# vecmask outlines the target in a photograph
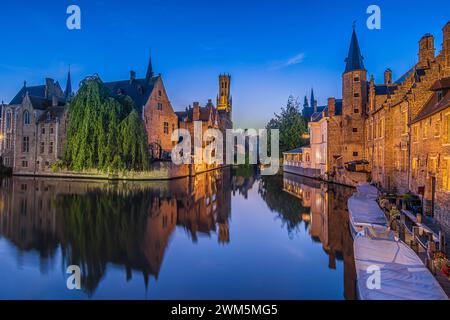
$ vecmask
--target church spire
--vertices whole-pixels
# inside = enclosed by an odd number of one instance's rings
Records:
[[[72,89],[71,76],[70,66],[69,65],[69,69],[68,73],[66,86],[65,93],[65,97],[66,101],[71,99],[73,93]]]
[[[314,107],[314,112],[316,112],[316,102],[313,89],[311,89],[311,96],[310,105],[313,109]]]
[[[150,53],[148,66],[147,68],[146,79],[149,80],[153,78],[154,74],[152,64],[151,54]]]
[[[346,65],[345,73],[350,72],[357,70],[365,70],[363,59],[364,59],[361,53],[357,37],[355,28],[355,24],[353,24],[353,31],[349,50],[347,58],[345,59]]]

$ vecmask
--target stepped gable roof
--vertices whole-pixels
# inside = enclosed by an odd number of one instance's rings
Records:
[[[199,121],[203,121],[204,122],[209,121],[210,117],[210,114],[215,112],[216,110],[214,106],[211,101],[208,101],[207,105],[204,107],[199,107],[200,113],[200,117]],[[193,111],[194,109],[190,106],[184,111],[175,112],[175,113],[178,117],[178,119],[181,123],[181,121],[192,122],[193,120]]]
[[[392,94],[396,89],[397,91],[398,87],[397,85],[375,85],[374,87],[375,91],[375,95],[387,95]]]
[[[433,115],[445,109],[450,107],[450,90],[447,90],[446,94],[442,98],[439,102],[438,98],[438,94],[434,93],[431,98],[430,98],[416,117],[411,123],[415,123]],[[450,89],[450,77],[448,78],[441,79],[435,82],[431,88],[439,88]],[[445,87],[441,86],[445,85]]]
[[[441,90],[444,89],[449,89],[450,87],[450,77],[446,77],[448,78],[443,78],[438,80],[434,83],[430,89],[430,90],[435,91]]]

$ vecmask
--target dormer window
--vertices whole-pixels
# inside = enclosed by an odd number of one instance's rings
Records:
[[[441,90],[437,91],[437,99],[439,103],[443,98],[443,92],[444,91]]]

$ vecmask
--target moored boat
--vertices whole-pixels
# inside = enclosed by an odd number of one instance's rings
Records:
[[[375,227],[384,229],[388,229],[388,222],[386,217],[384,213],[377,203],[376,198],[373,198],[373,194],[360,193],[358,192],[348,199],[348,206],[350,221],[350,226],[353,237],[355,237],[357,233],[362,231],[365,227]]]
[[[435,278],[412,249],[403,242],[395,238],[392,233],[388,230],[383,231],[366,228],[355,237],[354,246],[355,264],[357,275],[357,290],[359,299],[364,300],[448,300],[447,296]],[[379,276],[379,286],[374,285],[377,276]]]

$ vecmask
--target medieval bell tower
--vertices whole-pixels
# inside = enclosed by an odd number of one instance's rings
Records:
[[[230,92],[231,76],[229,75],[221,74],[219,77],[219,94],[217,98],[217,107],[218,111],[226,112],[231,114],[232,108],[232,98]]]
[[[364,159],[364,152],[365,148],[364,137],[364,130],[365,116],[367,112],[367,72],[364,66],[363,59],[354,27],[353,30],[348,56],[345,61],[346,67],[343,76],[343,122],[342,126],[343,148],[344,161],[347,162],[355,160],[360,160]]]

